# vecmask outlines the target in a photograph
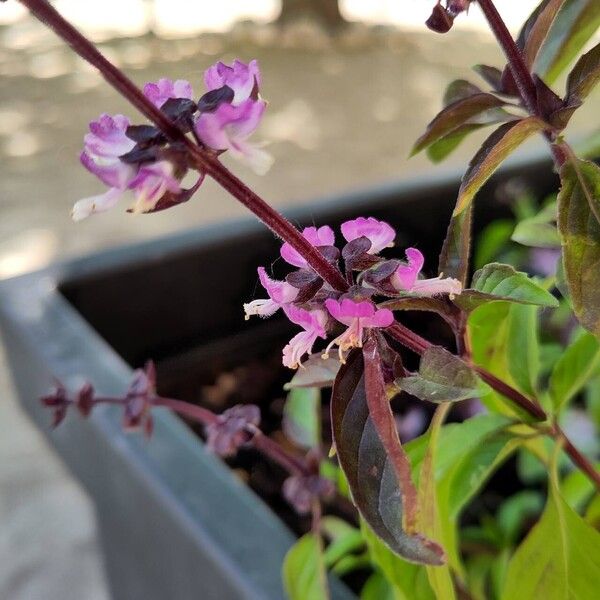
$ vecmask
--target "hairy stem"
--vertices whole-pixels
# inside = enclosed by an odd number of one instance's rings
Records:
[[[489,24],[491,29],[503,50],[508,61],[509,67],[521,96],[528,110],[532,114],[537,114],[537,94],[535,84],[520,50],[511,35],[505,23],[495,7],[493,0],[478,0],[480,6]]]
[[[67,42],[78,55],[97,68],[108,83],[160,129],[169,138],[183,142],[198,171],[209,175],[256,216],[281,239],[287,242],[305,258],[313,270],[338,291],[346,291],[349,285],[338,269],[325,260],[318,250],[310,244],[292,224],[269,205],[223,165],[219,161],[214,153],[199,147],[189,138],[163,113],[152,104],[126,75],[106,59],[89,40],[67,21],[45,0],[19,0],[37,18],[53,30],[60,37]],[[535,86],[519,50],[491,0],[479,0],[482,9],[507,56],[516,82],[528,109],[535,115],[537,110]],[[480,376],[494,389],[522,408],[537,419],[545,419],[546,415],[542,409],[515,389],[481,368],[477,367]],[[406,347],[420,355],[432,344],[397,322],[386,329],[387,333]],[[584,471],[588,474],[596,471],[565,437],[565,450],[580,467],[582,461],[587,465]],[[259,441],[259,445],[270,446],[269,442]],[[258,440],[270,440],[265,436],[258,436]]]

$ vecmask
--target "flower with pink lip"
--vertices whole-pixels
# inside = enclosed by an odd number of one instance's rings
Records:
[[[332,246],[335,242],[335,235],[331,227],[325,225],[317,229],[313,226],[304,228],[302,232],[303,237],[315,247],[326,246]],[[282,245],[280,251],[281,257],[289,264],[300,268],[304,268],[308,266],[306,260],[287,242]]]
[[[181,189],[179,180],[174,175],[174,165],[169,161],[164,160],[141,166],[135,178],[130,182],[129,186],[134,192],[136,200],[132,208],[132,212],[137,213],[143,213],[151,211],[162,197],[168,192],[175,194],[179,193]]]
[[[252,96],[254,88],[260,86],[260,72],[257,60],[253,60],[247,65],[237,59],[229,66],[220,61],[206,70],[204,74],[204,80],[207,90],[210,91],[221,88],[226,85],[233,90],[234,96],[231,103],[235,106],[240,104]]]
[[[372,217],[361,217],[346,222],[341,225],[342,234],[348,243],[360,237],[367,237],[371,243],[371,247],[368,251],[369,254],[377,254],[385,248],[392,246],[396,235],[395,230],[387,223],[376,219]]]
[[[338,346],[339,361],[345,362],[343,353],[347,350],[356,347],[362,347],[365,328],[382,328],[390,326],[393,322],[393,313],[387,309],[379,309],[369,300],[357,301],[347,298],[340,301],[330,298],[325,301],[325,305],[330,315],[338,321],[347,326],[345,331],[328,345],[322,358],[328,358],[330,350],[334,345]]]
[[[289,368],[295,369],[301,366],[301,358],[306,354],[310,354],[317,338],[325,339],[326,335],[325,329],[329,317],[325,311],[320,309],[310,311],[291,305],[283,307],[288,318],[294,323],[301,326],[304,330],[293,337],[283,350],[283,365]]]
[[[129,182],[135,176],[135,168],[131,165],[122,162],[118,157],[131,151],[135,147],[135,142],[127,137],[126,132],[130,124],[129,118],[119,114],[113,116],[103,113],[97,121],[92,121],[89,126],[90,132],[84,136],[84,149],[80,156],[82,165],[109,187],[117,188],[122,190],[126,188]]]
[[[441,273],[437,278],[425,279],[421,280],[418,278],[424,264],[424,258],[422,253],[416,248],[409,248],[406,250],[407,264],[399,266],[390,279],[391,283],[396,290],[423,296],[434,296],[442,294],[448,294],[451,298],[462,293],[462,285],[459,280],[452,278],[443,278]]]
[[[162,78],[155,82],[146,83],[143,89],[144,94],[157,108],[161,108],[167,100],[178,98],[193,99],[193,90],[191,84],[185,80],[178,80],[174,81],[167,78]]]
[[[267,104],[261,100],[247,99],[238,105],[222,103],[212,112],[204,112],[198,118],[195,125],[196,132],[202,141],[211,148],[218,151],[229,150],[234,157],[246,163],[258,174],[265,174],[273,163],[272,156],[259,147],[248,142],[247,139],[257,128]]]
[[[258,267],[259,280],[269,295],[269,299],[258,299],[244,305],[245,316],[246,320],[255,315],[265,318],[271,316],[280,308],[288,305],[295,300],[299,292],[299,290],[288,283],[284,281],[273,280],[268,276],[264,267]]]
[[[174,175],[174,165],[169,161],[164,160],[141,166],[128,183],[126,189],[122,189],[115,187],[109,189],[106,193],[80,200],[75,204],[71,214],[74,221],[80,221],[93,214],[106,211],[116,205],[127,189],[132,190],[135,196],[135,202],[130,212],[139,213],[149,212],[154,209],[159,200],[168,192],[177,194],[181,191],[180,182]]]

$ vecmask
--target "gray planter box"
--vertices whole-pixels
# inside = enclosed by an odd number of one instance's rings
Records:
[[[50,413],[38,403],[57,377],[69,387],[89,379],[102,394],[121,394],[127,388],[133,368],[148,358],[167,358],[191,347],[195,358],[222,353],[251,352],[253,347],[280,341],[286,324],[244,323],[240,304],[252,297],[256,286],[256,265],[270,264],[278,249],[275,239],[256,222],[249,220],[218,227],[205,228],[160,240],[105,252],[0,283],[0,324],[18,394],[22,405],[93,499],[112,593],[116,600],[283,599],[280,565],[294,538],[272,511],[231,473],[226,465],[205,450],[199,438],[177,417],[164,410],[156,411],[155,430],[151,441],[121,431],[119,410],[100,406],[87,421],[72,413],[56,431],[49,428]],[[289,214],[296,223],[336,223],[362,214],[385,218],[399,229],[398,245],[417,244],[431,257],[437,255],[459,183],[456,177],[387,186],[323,201]],[[507,177],[520,176],[542,195],[556,186],[548,161],[534,161],[503,172],[488,184],[486,193],[493,198]],[[502,208],[479,201],[477,227],[493,218]],[[333,595],[337,600],[353,597],[339,581],[333,581]]]

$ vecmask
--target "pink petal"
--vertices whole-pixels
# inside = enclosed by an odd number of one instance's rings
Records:
[[[314,247],[325,246],[329,246],[335,244],[335,235],[333,231],[328,225],[317,228],[313,226],[304,228],[302,232],[303,237],[309,241]],[[301,268],[307,266],[307,262],[291,245],[286,242],[281,246],[280,253],[282,257],[287,263]]]
[[[349,242],[360,237],[366,237],[370,240],[372,245],[368,252],[375,255],[385,248],[391,245],[396,235],[395,230],[387,223],[376,219],[372,217],[359,217],[359,218],[343,223],[341,229],[344,238]]]
[[[258,270],[259,279],[261,283],[271,299],[279,305],[287,304],[295,300],[298,294],[298,289],[283,281],[273,280],[268,276],[264,267],[259,267]]]
[[[392,277],[392,283],[396,289],[410,291],[417,281],[420,272],[424,264],[424,258],[422,253],[416,248],[408,248],[406,251],[406,256],[408,260],[408,265],[400,265]]]
[[[386,327],[390,326],[394,320],[393,312],[388,309],[378,309],[372,317],[365,319],[364,324],[367,327],[378,327],[376,328]]]

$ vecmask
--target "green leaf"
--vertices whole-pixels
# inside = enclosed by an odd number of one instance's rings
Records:
[[[365,543],[360,530],[350,525],[341,519],[331,516],[327,516],[322,518],[321,527],[324,535],[331,541],[325,550],[324,559],[326,567],[330,568],[341,559],[345,556],[362,549]]]
[[[506,600],[541,600],[591,599],[597,597],[600,586],[600,534],[592,528],[571,509],[561,497],[554,476],[551,481],[548,501],[543,516],[517,550],[510,562],[501,599]]]
[[[340,362],[335,358],[322,359],[321,354],[313,354],[303,363],[302,368],[298,369],[290,381],[283,386],[286,391],[296,388],[324,388],[332,386],[340,366]]]
[[[570,73],[567,82],[567,94],[568,102],[576,100],[583,101],[590,93],[600,80],[600,44],[596,44],[587,54],[582,55]]]
[[[544,123],[536,117],[528,117],[519,120],[515,120],[502,125],[491,134],[484,142],[481,148],[471,161],[463,177],[457,200],[454,216],[458,216],[470,205],[477,192],[495,171],[514,150],[533,134],[542,131],[545,127]]]
[[[600,344],[597,338],[586,332],[569,345],[555,365],[550,378],[549,390],[556,413],[560,412],[583,388],[589,381],[600,372]]]
[[[552,84],[574,59],[600,26],[600,3],[596,0],[567,0],[556,17],[542,47],[538,53],[534,67],[534,71],[543,78],[548,85]]]
[[[493,301],[502,300],[524,304],[554,307],[558,306],[558,301],[553,295],[530,279],[526,273],[517,271],[511,266],[498,263],[491,263],[476,272],[473,277],[471,288],[464,290],[462,294],[453,301],[465,310],[472,310],[485,303]]]
[[[384,576],[379,573],[375,573],[369,577],[369,578],[361,590],[360,600],[396,600],[397,597],[392,586],[391,585]]]
[[[294,388],[289,392],[284,406],[282,426],[286,437],[298,445],[305,448],[315,448],[320,446],[321,440],[321,394],[318,388]]]
[[[437,489],[435,477],[435,463],[437,462],[438,442],[441,427],[450,407],[450,403],[444,403],[437,408],[427,433],[429,440],[427,452],[422,464],[419,479],[419,502],[421,507],[420,518],[420,530],[429,537],[436,540],[441,544],[445,545],[444,532],[437,496]],[[442,566],[427,566],[426,569],[430,584],[435,593],[437,600],[452,600],[456,599],[451,573],[447,564]]]
[[[510,242],[514,227],[514,221],[506,219],[501,219],[492,222],[482,230],[477,239],[474,256],[474,265],[476,269],[480,269],[490,262],[494,261],[507,243]]]
[[[537,392],[537,385],[540,368],[540,351],[538,335],[538,325],[539,307],[514,304],[510,308],[507,338],[507,356],[509,372],[521,391],[531,396],[535,396]]]
[[[368,336],[362,351],[354,351],[349,354],[346,364],[342,365],[333,389],[331,404],[331,412],[333,436],[339,462],[347,478],[353,499],[360,513],[374,531],[398,554],[413,561],[431,564],[442,563],[443,552],[437,545],[416,532],[417,504],[417,494],[412,480],[408,460],[400,443],[393,415],[388,401],[379,352],[374,336]]]
[[[316,600],[329,600],[329,594],[323,556],[322,542],[319,536],[309,533],[299,539],[286,554],[283,565],[283,577],[285,589],[289,600],[304,600],[308,598]]]
[[[532,66],[539,51],[559,11],[565,0],[547,0],[547,2],[543,3],[543,7],[530,24],[526,37],[523,50],[524,59],[528,67]]]
[[[497,522],[503,536],[505,546],[510,547],[517,542],[522,532],[527,521],[540,515],[543,509],[544,503],[543,497],[539,492],[531,490],[522,490],[505,500],[501,505],[497,514]]]
[[[525,246],[541,248],[555,248],[560,247],[560,238],[556,228],[557,210],[557,206],[556,202],[549,202],[537,215],[523,220],[517,224],[512,235],[512,240]]]
[[[520,439],[514,437],[510,431],[502,429],[497,430],[482,438],[481,442],[465,450],[461,456],[444,477],[440,479],[438,486],[438,500],[443,531],[443,542],[447,552],[449,563],[458,573],[462,573],[462,567],[460,558],[458,526],[460,514],[473,496],[479,491],[494,472],[516,449],[521,443]]]
[[[401,378],[395,382],[398,387],[422,400],[437,403],[455,401],[478,397],[480,393],[480,382],[474,371],[461,359],[439,346],[433,346],[425,350],[422,356],[418,375]]]
[[[562,186],[558,196],[559,212],[558,225],[563,251],[563,263],[565,276],[576,317],[583,326],[596,335],[600,334],[600,168],[594,163],[573,158],[564,164],[560,174]]]
[[[415,155],[435,142],[451,133],[474,117],[493,108],[497,108],[505,104],[505,102],[492,94],[481,92],[466,97],[462,97],[445,107],[429,124],[425,132],[417,141],[411,152],[411,156]]]
[[[560,483],[561,494],[566,503],[576,512],[581,513],[588,502],[596,490],[594,484],[585,473],[579,470],[573,470]]]
[[[510,373],[508,361],[508,335],[510,324],[510,310],[511,304],[507,302],[489,302],[478,307],[468,316],[468,330],[472,348],[472,357],[475,364],[484,368],[508,384],[517,386]],[[526,417],[518,409],[496,392],[492,390],[480,399],[490,411],[513,417],[517,416]]]
[[[369,550],[369,554],[373,565],[378,568],[392,586],[394,590],[394,600],[437,600],[429,583],[426,570],[424,566],[411,563],[404,560],[390,550],[369,527],[363,519],[361,519],[361,529]]]

